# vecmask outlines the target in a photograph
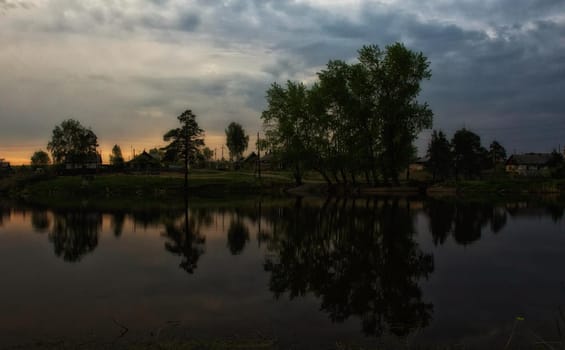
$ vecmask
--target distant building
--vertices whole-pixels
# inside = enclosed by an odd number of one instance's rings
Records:
[[[551,153],[527,153],[525,154],[517,154],[513,155],[506,161],[505,168],[507,173],[522,176],[544,176],[549,174],[549,164],[551,160]]]
[[[136,156],[131,160],[127,162],[127,166],[128,170],[139,173],[152,174],[159,174],[161,166],[160,160],[145,151],[142,152],[142,153]]]
[[[75,160],[71,159],[64,163],[64,168],[66,173],[84,173],[82,172],[90,173],[95,172],[102,167],[102,156],[98,153],[93,153],[79,160]]]
[[[5,159],[0,158],[0,176],[5,176],[11,174],[13,171],[9,162],[5,161]]]
[[[427,157],[420,157],[416,159],[409,164],[409,170],[412,171],[422,171],[424,170],[426,165],[429,161],[429,158]]]

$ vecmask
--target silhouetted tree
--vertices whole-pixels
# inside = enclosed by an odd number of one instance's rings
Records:
[[[228,148],[229,152],[230,161],[235,159],[236,161],[240,159],[247,148],[249,140],[249,136],[245,134],[243,127],[239,123],[231,122],[225,130],[226,138],[226,144]]]
[[[208,163],[212,161],[214,156],[214,151],[207,147],[204,147],[202,150],[202,154],[205,161]]]
[[[491,162],[492,167],[494,167],[498,164],[503,163],[506,161],[506,152],[505,148],[497,141],[495,140],[490,144],[489,149],[489,155],[488,155]]]
[[[59,164],[65,163],[84,164],[88,162],[92,158],[98,156],[96,150],[98,146],[97,137],[91,129],[83,127],[79,122],[73,119],[69,119],[64,121],[58,126],[54,128],[51,141],[48,143],[47,148],[52,154],[54,163]]]
[[[444,133],[440,130],[439,132],[434,129],[430,143],[428,145],[427,153],[428,161],[426,166],[432,174],[433,182],[438,178],[444,180],[448,178],[453,162],[451,150],[451,146]]]
[[[42,150],[35,151],[31,158],[31,166],[34,168],[44,168],[48,166],[51,162],[51,160],[47,152],[46,152]]]
[[[483,165],[484,150],[481,146],[480,136],[464,128],[455,132],[451,143],[452,145],[455,169],[455,175],[457,179],[460,176],[469,177],[480,176]]]
[[[122,169],[124,166],[125,161],[124,160],[120,146],[116,144],[116,145],[113,146],[111,155],[110,156],[110,164],[116,169]]]
[[[309,127],[312,120],[307,113],[308,99],[307,89],[304,84],[288,81],[286,88],[274,83],[267,92],[267,100],[268,108],[260,115],[264,122],[266,141],[270,150],[285,164],[291,169],[297,185],[302,184],[302,177],[309,153],[310,132]]]
[[[412,52],[399,42],[387,47],[383,53],[376,45],[362,48],[360,52],[360,61],[369,65],[372,77],[378,82],[374,88],[378,102],[378,114],[381,118],[379,139],[382,145],[381,163],[381,171],[385,181],[391,180],[397,185],[399,173],[409,165],[413,141],[421,130],[431,127],[433,114],[427,103],[422,103],[416,100],[421,90],[421,82],[431,77],[428,59],[421,53]]]
[[[188,178],[189,162],[195,159],[199,148],[204,145],[203,136],[204,132],[198,125],[196,121],[196,117],[191,110],[187,110],[177,117],[177,118],[181,126],[180,128],[172,129],[167,132],[163,137],[165,142],[171,142],[164,148],[165,152],[165,158],[170,161],[184,160],[184,179],[185,189],[188,189]]]

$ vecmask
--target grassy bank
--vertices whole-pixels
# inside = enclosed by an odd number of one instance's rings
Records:
[[[554,194],[565,193],[565,179],[533,178],[506,178],[502,179],[477,180],[452,181],[429,186],[427,190],[428,194],[437,193],[468,194],[478,193],[497,194]]]
[[[183,192],[184,181],[182,174],[173,173],[161,175],[129,175],[121,174],[86,176],[56,176],[36,175],[20,177],[16,176],[1,180],[0,185],[0,192],[13,197],[37,199],[46,198],[64,198],[81,197],[94,198],[159,198],[176,197]],[[287,187],[291,186],[290,180],[282,176],[265,176],[260,180],[251,174],[234,172],[208,171],[197,171],[190,174],[188,192],[193,195],[208,196],[222,196],[228,194],[245,194],[276,193]]]
[[[286,191],[304,196],[313,195],[324,196],[329,195],[388,195],[394,192],[405,196],[407,192],[416,194],[426,191],[428,195],[514,195],[561,194],[565,193],[565,179],[533,178],[505,178],[480,180],[450,181],[432,185],[421,182],[406,183],[398,187],[336,186],[330,187],[318,180],[307,180],[305,186],[295,187],[289,174],[283,172],[265,173],[260,181],[251,173],[231,171],[193,171],[189,176],[189,194],[194,197],[225,197],[231,195],[242,196],[264,194],[279,194]],[[178,198],[183,191],[183,175],[174,172],[158,175],[139,175],[111,174],[91,176],[69,176],[37,175],[31,174],[0,179],[0,195],[4,197],[23,198],[37,201],[65,199],[69,201],[87,198],[91,200],[114,200],[134,202],[140,198]]]

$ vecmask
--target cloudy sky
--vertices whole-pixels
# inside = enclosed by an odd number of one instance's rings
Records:
[[[176,116],[189,107],[194,111],[211,147],[220,147],[224,137],[223,131],[230,121],[240,122],[249,133],[254,134],[261,128],[259,116],[265,105],[264,92],[272,82],[290,80],[311,81],[317,71],[331,59],[354,60],[357,49],[366,44],[385,45],[400,41],[413,50],[421,51],[431,60],[433,77],[425,86],[420,99],[428,101],[435,114],[434,125],[450,134],[464,126],[480,134],[486,145],[496,137],[510,152],[547,151],[565,143],[565,0],[349,0],[0,0],[0,158],[6,158],[17,164],[29,162],[30,155],[49,141],[53,127],[65,119],[74,118],[96,131],[105,160],[113,144],[120,144],[127,159],[132,148],[140,150],[162,145],[162,134],[176,125]],[[429,133],[423,133],[418,142],[422,154]]]

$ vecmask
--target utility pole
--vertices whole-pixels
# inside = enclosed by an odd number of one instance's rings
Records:
[[[258,154],[257,161],[257,169],[258,179],[261,180],[261,164],[260,143],[259,132],[257,132],[257,156]]]
[[[221,149],[221,160],[224,161],[224,147],[222,144]]]

